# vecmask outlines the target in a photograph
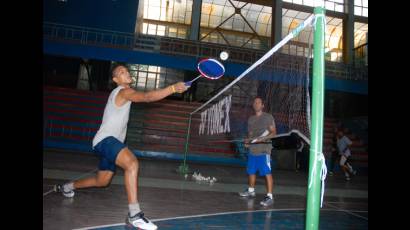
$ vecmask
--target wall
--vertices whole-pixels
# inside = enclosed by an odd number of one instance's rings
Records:
[[[64,24],[97,28],[107,30],[119,31],[123,32],[134,33],[139,0],[68,0],[64,2],[56,0],[43,0],[43,21]]]

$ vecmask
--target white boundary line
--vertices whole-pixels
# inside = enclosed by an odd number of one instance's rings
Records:
[[[182,219],[191,218],[204,217],[220,215],[235,214],[254,212],[254,213],[259,212],[264,212],[273,211],[271,212],[280,211],[305,211],[305,209],[297,208],[293,208],[295,209],[274,209],[258,210],[236,211],[229,212],[225,212],[206,214],[193,215],[185,216],[171,217],[167,218],[153,219],[150,221],[155,222],[170,220]],[[367,211],[361,210],[355,211],[355,210],[329,209],[322,208],[321,211],[335,211],[346,212],[355,216],[368,220],[368,219],[359,215],[350,212],[350,211],[359,212],[369,212]],[[125,225],[124,221],[123,223],[119,223],[108,225],[102,225],[83,228],[72,229],[74,230],[83,230],[99,228],[110,227]]]
[[[342,209],[335,205],[332,205],[328,203],[326,204],[331,207],[336,208],[336,211],[340,211],[345,212],[352,215],[366,220],[367,222],[368,220],[368,218],[362,216],[354,213],[351,213],[353,212],[351,211],[356,212],[358,211],[350,210]]]

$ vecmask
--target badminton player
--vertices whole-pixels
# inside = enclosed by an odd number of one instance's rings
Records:
[[[105,108],[101,125],[94,138],[92,143],[93,149],[100,158],[97,175],[56,186],[56,190],[67,197],[73,197],[75,189],[94,187],[104,187],[109,185],[117,166],[121,167],[124,171],[124,182],[129,204],[129,212],[126,221],[127,224],[140,229],[157,229],[156,225],[146,218],[141,210],[138,200],[137,193],[137,186],[139,163],[135,155],[128,149],[124,143],[126,134],[131,102],[154,102],[162,99],[174,93],[181,93],[187,90],[187,86],[182,81],[164,88],[148,92],[139,92],[130,87],[132,79],[127,68],[122,65],[117,65],[112,72],[112,78],[117,86],[110,94]]]

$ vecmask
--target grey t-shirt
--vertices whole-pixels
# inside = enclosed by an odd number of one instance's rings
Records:
[[[261,136],[265,131],[269,131],[269,128],[272,124],[275,128],[275,124],[274,119],[272,115],[264,112],[259,116],[254,115],[248,118],[248,133],[251,133],[251,137],[250,135],[249,138],[253,139]],[[273,144],[270,143],[266,144],[252,144],[249,146],[249,150],[252,155],[257,155],[270,154],[272,149],[272,145]]]

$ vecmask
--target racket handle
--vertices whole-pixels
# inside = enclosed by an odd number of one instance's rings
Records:
[[[257,138],[253,139],[251,142],[251,143],[255,143],[259,137],[263,137],[267,136],[269,133],[269,132],[270,131],[266,130]]]
[[[190,87],[192,83],[201,77],[203,75],[199,75],[199,76],[190,81],[185,82],[185,86],[186,86]]]

